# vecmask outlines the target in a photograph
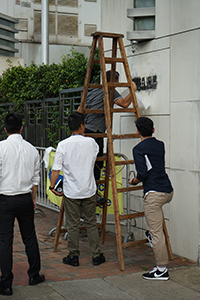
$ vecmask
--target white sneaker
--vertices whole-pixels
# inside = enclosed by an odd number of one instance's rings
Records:
[[[155,280],[168,280],[169,278],[168,270],[166,267],[165,270],[162,272],[161,272],[156,268],[153,269],[153,270],[148,273],[143,274],[142,276],[144,279]]]

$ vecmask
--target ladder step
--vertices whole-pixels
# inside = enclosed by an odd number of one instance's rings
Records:
[[[134,164],[135,163],[134,160],[123,160],[121,161],[115,161],[115,165],[125,165]]]
[[[109,82],[107,84],[108,88],[111,87],[115,87],[113,88],[120,87],[130,87],[131,85],[127,82]]]
[[[116,113],[132,112],[134,112],[135,114],[136,110],[135,108],[113,108],[112,107],[111,112]],[[92,114],[104,114],[104,109],[86,109],[83,111],[87,114],[91,113]]]
[[[122,243],[122,247],[124,247],[124,248],[133,246],[143,244],[148,243],[148,240],[146,239],[142,239],[144,240],[131,241],[126,243]]]
[[[107,161],[107,156],[100,156],[102,157],[98,157],[97,156],[96,161]]]
[[[119,218],[121,220],[131,219],[139,217],[143,217],[144,216],[144,212],[138,212],[136,213],[128,214],[124,215],[120,215]]]
[[[95,37],[100,36],[108,38],[123,38],[124,36],[123,34],[113,33],[105,32],[97,31],[92,34],[91,35]]]
[[[136,134],[113,134],[112,137],[114,139],[124,139],[135,138],[139,138],[139,136],[136,132]]]
[[[143,186],[139,185],[141,186],[135,186],[129,187],[119,188],[117,189],[117,193],[130,192],[128,191],[142,190],[143,188]]]
[[[112,137],[114,139],[124,139],[135,138],[139,138],[139,135],[137,134],[113,134]],[[85,133],[85,136],[89,137],[98,138],[103,137],[101,138],[107,137],[107,133]]]
[[[96,184],[98,185],[99,184],[105,184],[105,180],[96,180]]]
[[[107,134],[105,133],[85,133],[84,135],[87,137],[93,137],[94,139],[99,138],[103,138],[107,137]]]
[[[105,57],[105,63],[121,62],[124,63],[125,61],[126,60],[122,58],[118,58],[112,57],[113,58],[109,57]],[[100,61],[99,59],[95,59],[94,58],[93,63],[98,63],[99,65]]]
[[[113,108],[112,107],[111,112],[116,113],[133,112],[136,112],[136,109],[134,108]]]
[[[112,87],[116,88],[117,87],[130,87],[130,84],[127,82],[120,82],[122,83],[116,82],[108,82],[107,84],[108,88]],[[89,83],[88,88],[96,89],[94,88],[100,88],[98,89],[102,88],[102,84],[90,84]]]

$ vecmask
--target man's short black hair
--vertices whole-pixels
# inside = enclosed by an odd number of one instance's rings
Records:
[[[107,82],[110,82],[111,78],[111,70],[110,70],[106,72]],[[119,72],[116,71],[115,74],[115,80],[118,80],[119,76]]]
[[[17,113],[14,113],[12,112],[10,113],[5,116],[5,120],[4,125],[5,123],[5,129],[6,129],[8,134],[19,133],[22,126],[22,120],[21,116]]]
[[[71,131],[71,132],[78,131],[80,126],[81,126],[81,124],[85,125],[85,117],[82,113],[76,112],[72,113],[68,116],[68,125]]]
[[[139,132],[143,137],[152,136],[153,132],[154,125],[152,120],[146,117],[141,117],[136,120],[135,124],[137,128],[137,129]]]

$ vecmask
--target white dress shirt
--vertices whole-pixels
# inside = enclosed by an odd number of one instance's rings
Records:
[[[36,148],[28,142],[24,140],[21,134],[10,134],[7,139],[0,142],[0,194],[9,195],[14,196],[15,195],[28,193],[32,191],[32,187],[39,184],[40,178],[39,171],[40,173],[40,157],[38,152]]]
[[[69,198],[75,199],[79,199],[88,198],[92,196],[96,193],[96,184],[94,176],[94,166],[97,155],[99,151],[99,147],[93,138],[81,136],[83,135],[73,135],[59,143],[56,152],[53,166],[53,170],[57,170],[63,171],[64,178],[63,187],[64,195]]]

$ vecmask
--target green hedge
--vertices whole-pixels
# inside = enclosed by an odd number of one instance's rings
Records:
[[[48,66],[43,64],[41,65],[36,65],[33,61],[30,66],[12,66],[10,61],[8,60],[9,67],[2,75],[0,78],[0,103],[6,103],[11,102],[18,103],[22,103],[27,100],[33,100],[58,97],[59,95],[59,90],[83,86],[88,62],[88,58],[84,54],[77,51],[72,47],[70,54],[64,55],[62,57],[62,63],[58,64],[54,63]],[[92,72],[91,81],[92,83],[99,82],[100,74],[100,68],[99,64],[94,64]],[[95,55],[95,59],[99,57],[97,48]]]

